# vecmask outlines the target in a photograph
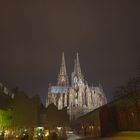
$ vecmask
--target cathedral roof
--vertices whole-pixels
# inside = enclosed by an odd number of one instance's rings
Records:
[[[60,93],[66,93],[68,91],[69,87],[67,86],[51,86],[50,89],[50,93],[57,93],[55,94]]]

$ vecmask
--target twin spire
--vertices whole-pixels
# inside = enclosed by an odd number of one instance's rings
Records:
[[[60,71],[58,77],[58,83],[56,83],[60,86],[67,86],[69,84],[68,80],[69,82],[67,73],[66,68],[65,60],[64,51],[62,54],[62,60],[60,68]]]
[[[60,86],[68,86],[69,84],[68,76],[67,73],[66,69],[65,56],[63,51],[62,56],[62,60],[60,68],[60,71],[58,75],[58,80],[57,84]],[[81,70],[79,59],[79,54],[77,53],[74,65],[74,72],[73,73],[76,77],[77,75],[77,78],[82,80],[83,82],[83,76]]]
[[[80,63],[79,58],[79,54],[77,53],[74,66],[74,75],[78,77],[77,78],[82,80],[83,82],[83,75],[82,75]]]

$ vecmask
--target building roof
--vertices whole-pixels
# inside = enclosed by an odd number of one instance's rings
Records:
[[[67,86],[51,86],[49,92],[52,93],[57,93],[55,94],[60,93],[66,93],[68,91],[69,87]]]

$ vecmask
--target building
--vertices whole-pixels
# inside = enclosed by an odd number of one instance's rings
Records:
[[[60,67],[60,71],[58,75],[57,84],[58,85],[54,86],[50,85],[48,91],[48,95],[46,104],[46,108],[49,104],[54,103],[58,108],[59,109],[63,109],[61,108],[67,107],[68,113],[70,117],[71,120],[73,120],[80,116],[81,116],[103,105],[107,103],[107,100],[105,95],[103,91],[103,89],[100,85],[98,86],[89,86],[82,73],[79,60],[79,57],[78,52],[74,63],[74,70],[71,75],[71,83],[69,83],[69,80],[66,69],[65,59],[64,52],[62,55],[62,62]]]
[[[13,99],[15,95],[14,94],[13,92],[9,90],[6,86],[1,83],[0,84],[0,95],[3,95],[1,94],[6,95]]]

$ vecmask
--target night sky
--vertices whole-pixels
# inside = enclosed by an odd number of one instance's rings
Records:
[[[140,0],[54,0],[21,0],[1,0],[0,3],[0,82],[4,83],[7,87],[11,89],[17,86],[31,96],[38,94],[44,102],[46,97],[49,83],[56,84],[61,60],[62,51],[66,52],[65,53],[67,69],[69,76],[73,70],[74,60],[77,51],[79,54],[82,71],[89,84],[95,83],[93,84],[101,83],[108,98],[112,98],[115,88],[126,83],[129,78],[134,77],[140,74]]]

